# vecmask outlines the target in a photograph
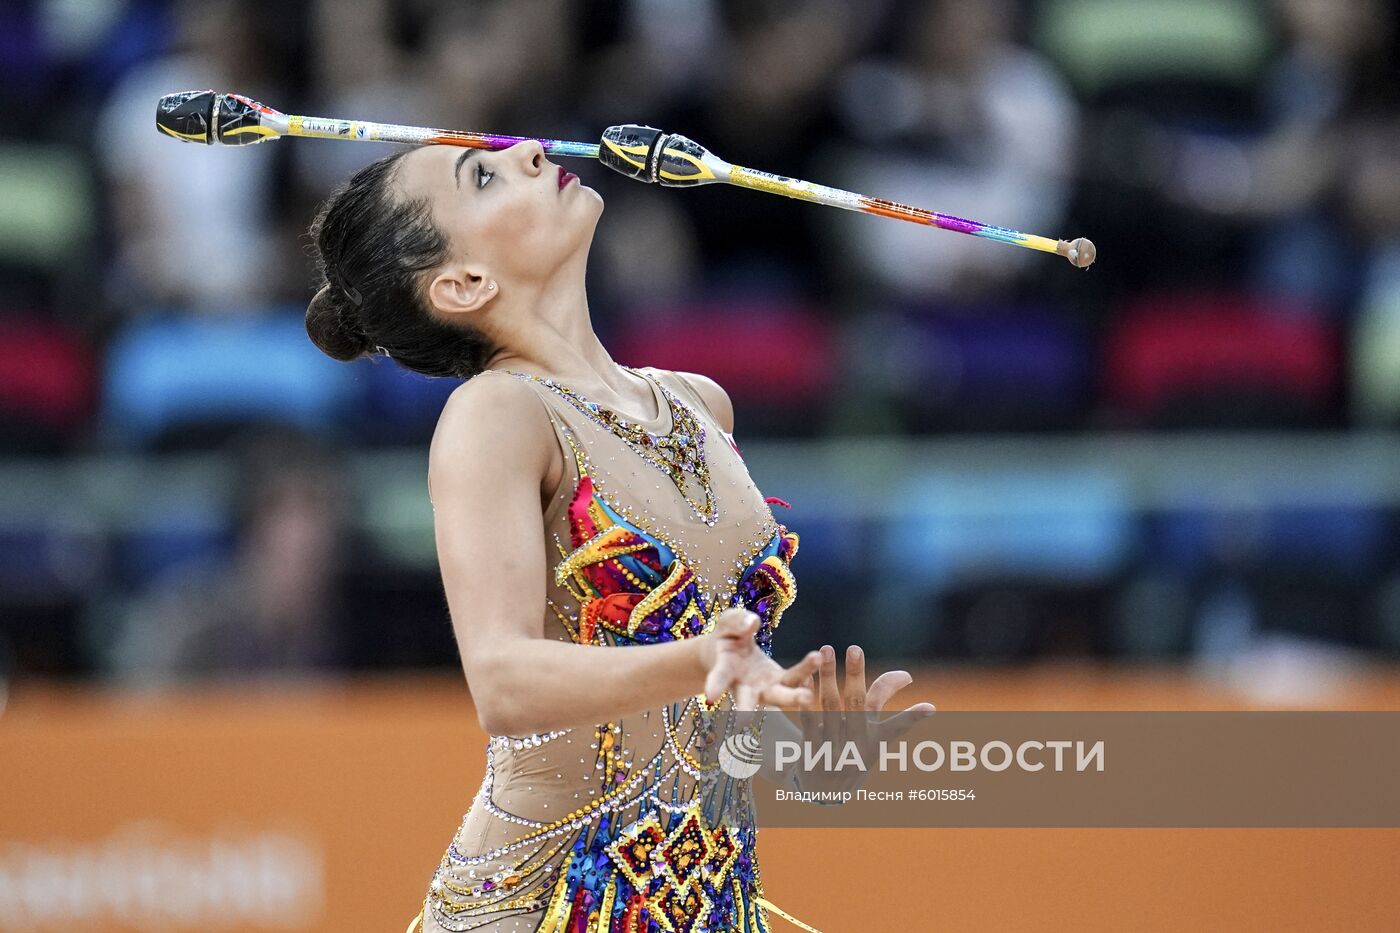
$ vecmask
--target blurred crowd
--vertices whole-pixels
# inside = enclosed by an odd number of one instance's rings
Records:
[[[18,0],[0,9],[0,410],[7,462],[53,463],[84,454],[227,450],[242,492],[219,561],[129,577],[98,606],[85,603],[72,644],[36,666],[156,679],[179,671],[384,664],[384,646],[336,632],[337,601],[345,601],[336,465],[343,447],[422,445],[450,388],[370,362],[344,367],[316,358],[298,323],[313,284],[305,231],[319,201],[355,169],[392,147],[293,139],[236,149],[180,144],[154,130],[154,103],[164,93],[206,87],[243,93],[286,112],[589,141],[612,123],[645,123],[688,135],[730,161],[1045,236],[1094,238],[1101,260],[1084,274],[1043,253],[722,186],[675,192],[637,184],[591,164],[568,164],[606,199],[589,274],[594,325],[619,361],[709,373],[735,397],[739,438],[1147,429],[1385,429],[1400,423],[1400,18],[1388,0],[305,0]],[[430,642],[406,661],[442,660],[445,641]]]

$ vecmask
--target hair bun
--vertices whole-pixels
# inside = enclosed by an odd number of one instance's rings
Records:
[[[341,361],[351,361],[371,351],[373,346],[359,321],[357,312],[345,293],[327,283],[313,296],[306,311],[305,326],[311,340],[324,354]]]

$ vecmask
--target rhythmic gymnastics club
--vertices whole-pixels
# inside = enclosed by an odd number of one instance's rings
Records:
[[[609,126],[597,144],[543,138],[508,136],[359,121],[283,114],[245,96],[205,90],[166,94],[157,103],[156,128],[175,139],[197,143],[241,146],[286,136],[411,144],[439,144],[498,150],[533,138],[549,154],[593,159],[630,178],[669,187],[689,187],[720,182],[848,210],[907,221],[1064,256],[1073,265],[1084,270],[1096,260],[1096,247],[1086,237],[1068,241],[1037,236],[728,163],[686,137],[639,125]]]

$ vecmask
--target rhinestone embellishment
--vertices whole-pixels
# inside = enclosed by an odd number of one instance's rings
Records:
[[[670,411],[671,431],[661,434],[652,432],[552,379],[512,370],[507,371],[546,386],[590,419],[617,437],[650,464],[667,475],[693,511],[706,523],[713,525],[718,516],[709,470],[704,454],[706,431],[693,411],[664,386],[629,367],[624,368],[659,387]],[[693,476],[700,485],[703,495],[698,500],[688,489],[687,476]]]

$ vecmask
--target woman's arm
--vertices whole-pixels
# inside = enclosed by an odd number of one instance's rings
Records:
[[[482,727],[490,734],[517,735],[609,721],[696,695],[705,689],[707,674],[716,666],[720,645],[715,633],[666,644],[618,650],[566,643],[544,636],[542,610],[546,597],[547,559],[541,527],[541,487],[562,456],[546,414],[530,388],[512,380],[489,378],[471,381],[453,393],[442,413],[429,456],[429,485],[434,504],[437,551],[454,632]],[[719,669],[772,685],[772,672],[761,667],[772,662],[740,663],[731,660]],[[805,679],[816,664],[814,653],[785,681],[792,686]]]
[[[429,455],[430,487],[434,505],[437,551],[452,624],[481,725],[490,734],[518,735],[577,725],[605,722],[701,692],[712,658],[702,638],[601,655],[599,647],[566,643],[544,637],[542,612],[545,604],[547,564],[541,525],[541,484],[562,457],[546,414],[530,388],[507,379],[489,378],[472,380],[452,394],[442,414]]]

